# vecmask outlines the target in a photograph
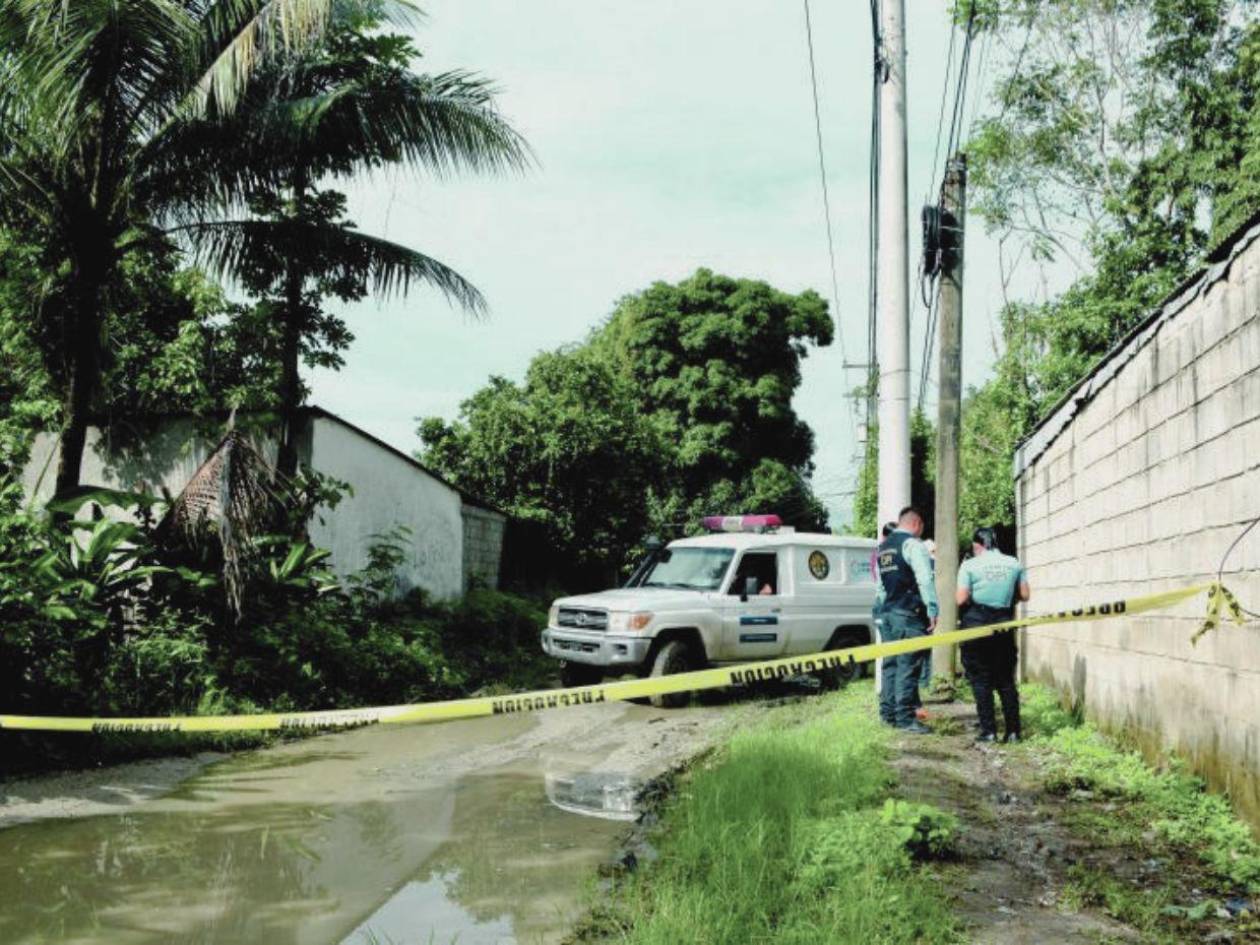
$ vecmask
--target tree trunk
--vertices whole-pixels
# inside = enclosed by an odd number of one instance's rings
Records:
[[[95,267],[80,267],[77,274],[80,285],[63,341],[66,347],[67,375],[64,397],[60,452],[55,485],[55,498],[64,498],[79,487],[92,399],[99,381],[100,367],[100,318],[102,277]]]
[[[296,474],[298,465],[297,444],[299,413],[301,402],[301,386],[299,370],[302,310],[302,277],[295,264],[286,279],[281,360],[280,399],[282,426],[277,459],[277,470],[281,477],[290,478]]]

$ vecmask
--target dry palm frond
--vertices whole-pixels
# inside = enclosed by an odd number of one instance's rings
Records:
[[[256,538],[270,530],[282,503],[273,468],[245,434],[231,429],[197,470],[171,506],[163,527],[192,547],[202,547],[211,540],[221,548],[224,587],[229,607],[240,616],[247,564],[256,553]]]

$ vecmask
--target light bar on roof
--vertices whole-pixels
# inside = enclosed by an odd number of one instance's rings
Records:
[[[782,527],[782,520],[778,515],[770,514],[768,515],[710,516],[703,518],[702,522],[705,529],[711,532],[759,532]]]

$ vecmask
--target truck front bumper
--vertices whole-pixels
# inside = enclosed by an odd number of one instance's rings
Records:
[[[651,639],[637,636],[611,636],[604,632],[581,631],[568,628],[560,629],[548,628],[542,632],[542,649],[548,656],[572,662],[606,667],[617,666],[636,666],[645,662],[651,645]]]

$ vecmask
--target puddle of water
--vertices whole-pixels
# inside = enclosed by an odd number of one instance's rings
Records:
[[[419,940],[425,945],[444,945],[474,941],[492,943],[496,945],[513,945],[517,942],[511,922],[504,916],[486,922],[458,905],[451,894],[451,888],[459,874],[444,874],[423,882],[409,882],[398,891],[365,922],[343,941],[343,945],[398,945],[411,939],[404,930],[410,929],[428,937]]]
[[[548,803],[541,772],[536,768],[505,769],[464,779],[457,788],[451,836],[400,889],[358,926],[343,945],[449,945],[542,945],[560,940],[581,911],[581,896],[599,864],[607,860],[625,826],[605,819],[578,816]],[[432,911],[413,908],[420,900],[434,904]]]
[[[364,730],[226,760],[191,780],[169,797],[119,815],[39,822],[0,830],[0,942],[13,945],[55,942],[70,945],[147,945],[159,943],[302,945],[448,945],[532,945],[557,941],[569,926],[596,865],[607,858],[624,826],[605,816],[625,814],[629,781],[620,775],[592,776],[600,759],[573,753],[443,782],[433,750],[456,743],[467,751],[526,731],[531,723],[497,719],[417,730]],[[565,804],[550,803],[548,783]]]

